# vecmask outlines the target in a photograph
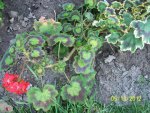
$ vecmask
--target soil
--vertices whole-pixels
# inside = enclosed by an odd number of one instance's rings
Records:
[[[133,55],[129,52],[120,52],[113,54],[113,51],[109,49],[104,51],[97,56],[96,63],[97,76],[96,77],[97,81],[96,86],[97,95],[96,96],[96,100],[101,101],[104,103],[109,103],[112,101],[111,97],[117,97],[117,99],[113,101],[117,104],[119,105],[130,104],[132,100],[132,102],[136,102],[140,101],[145,102],[150,100],[150,64],[149,66],[150,60],[150,46],[146,46],[143,50],[138,50]],[[111,56],[109,55],[112,55],[116,58],[109,62],[105,61]],[[129,99],[127,101],[123,100],[123,98]],[[136,98],[135,100],[130,98]],[[137,99],[140,98],[142,99]]]
[[[118,98],[118,99],[115,103],[119,105],[129,104],[130,102],[129,100],[125,102],[121,101],[120,97],[124,96],[130,99],[130,96],[134,96],[138,97],[141,96],[141,100],[142,102],[149,101],[150,99],[150,46],[147,45],[143,50],[138,50],[136,53],[132,54],[129,52],[124,52],[113,50],[112,49],[109,44],[105,44],[105,46],[99,51],[97,56],[96,59],[96,66],[95,66],[97,71],[96,80],[95,90],[96,94],[96,99],[98,102],[109,103],[111,102],[111,96],[114,96]],[[4,11],[4,25],[0,30],[0,37],[2,38],[2,42],[0,42],[0,58],[1,60],[2,56],[9,46],[10,39],[14,39],[14,38],[16,34],[32,30],[33,23],[35,19],[39,19],[42,15],[48,18],[55,18],[55,15],[61,11],[61,5],[64,3],[68,2],[72,2],[76,4],[78,7],[84,1],[82,0],[10,0],[5,0],[6,7]],[[48,78],[46,82],[55,83],[56,81],[56,77],[59,77],[59,75],[50,71],[46,73],[52,77]],[[4,92],[2,88],[0,86],[0,92]],[[0,80],[2,77],[3,73],[0,73]],[[21,97],[16,97],[17,98],[21,99],[19,98]]]

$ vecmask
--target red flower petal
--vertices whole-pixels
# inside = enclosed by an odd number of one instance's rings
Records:
[[[23,80],[19,81],[18,82],[19,76],[19,75],[12,74],[6,73],[2,81],[2,85],[7,91],[11,93],[18,94],[18,95],[26,93],[31,84],[30,83]]]
[[[4,78],[2,80],[2,85],[3,87],[7,87],[11,85],[12,82],[17,81],[17,80],[19,76],[18,75],[6,73],[4,76]]]

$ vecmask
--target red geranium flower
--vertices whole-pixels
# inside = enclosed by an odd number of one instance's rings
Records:
[[[6,73],[3,79],[2,80],[2,86],[9,92],[20,95],[21,94],[22,94],[26,93],[31,84],[30,83],[23,80],[19,78],[19,75]]]

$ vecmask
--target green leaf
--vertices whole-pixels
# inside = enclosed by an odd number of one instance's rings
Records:
[[[88,50],[84,50],[82,49],[79,51],[80,59],[83,59],[84,61],[84,63],[88,63],[92,62],[94,57],[95,57],[95,55],[94,51],[90,50],[92,51]]]
[[[105,2],[101,1],[99,1],[97,5],[97,8],[100,13],[103,13],[105,10],[107,6],[108,6],[110,5]]]
[[[85,59],[81,59],[81,57],[79,56],[75,56],[74,58],[73,67],[76,73],[79,74],[89,74],[90,73],[92,68],[91,63],[92,62],[85,62]]]
[[[60,73],[64,73],[65,71],[66,66],[66,62],[62,61],[60,61],[52,67],[52,70],[55,72]]]
[[[34,29],[39,32],[45,34],[53,35],[56,34],[60,33],[61,29],[62,31],[62,26],[60,22],[56,22],[52,19],[45,19],[45,17],[41,17],[39,20],[39,21],[34,22]]]
[[[91,37],[88,38],[88,45],[89,45],[92,47],[90,48],[96,51],[103,46],[104,40],[103,38],[91,36]]]
[[[78,26],[76,26],[75,28],[74,26],[73,32],[75,36],[80,36],[81,35],[83,30],[82,31],[82,27]]]
[[[59,34],[57,35],[51,36],[49,37],[49,41],[48,41],[50,46],[52,46],[56,44],[57,43],[61,43],[65,46],[68,47],[72,47],[75,41],[75,38],[73,36],[65,34]]]
[[[129,0],[125,0],[123,3],[124,8],[127,9],[132,8],[135,4],[134,5],[133,1]]]
[[[128,32],[130,33],[125,34],[122,38],[120,42],[121,42],[121,43],[120,47],[121,51],[127,51],[128,50],[132,52],[133,54],[138,48],[143,49],[144,45],[144,44],[141,38],[136,38],[132,31]]]
[[[35,87],[31,87],[27,93],[27,100],[28,102],[33,104],[33,105],[36,110],[40,110],[41,109],[46,112],[49,110],[50,110],[51,106],[54,106],[56,102],[56,97],[58,94],[58,92],[53,85],[52,85],[47,84],[43,86],[45,87],[41,90],[39,88]]]
[[[36,74],[37,75],[41,77],[42,76],[44,76],[45,72],[45,71],[44,67],[40,64],[39,66],[38,64],[33,66],[34,71]]]
[[[70,12],[64,11],[61,12],[61,13],[57,15],[57,18],[60,19],[69,19],[70,15]]]
[[[136,38],[138,38],[142,37],[142,41],[147,44],[150,44],[150,16],[148,17],[147,17],[145,21],[135,20],[131,22],[131,25],[134,29],[134,34]]]
[[[64,23],[63,26],[63,32],[69,32],[73,30],[73,25],[72,25],[69,23]]]
[[[110,7],[106,7],[104,14],[108,16],[112,15],[116,15],[115,9],[114,9]]]
[[[64,46],[61,44],[60,47],[60,53],[59,53],[61,58],[65,58],[63,57],[67,56],[68,51],[69,53],[69,48]],[[56,45],[53,50],[54,53],[57,57],[58,53],[59,45]]]
[[[25,33],[21,34],[17,34],[15,38],[16,38],[16,42],[15,47],[16,45],[16,50],[21,51],[22,52],[25,48],[25,44],[27,40],[27,38],[24,38],[28,35]]]
[[[63,100],[67,100],[71,103],[83,103],[87,96],[87,92],[85,88],[86,88],[85,86],[85,82],[83,78],[84,77],[78,76],[74,77],[72,77],[71,80],[70,84],[66,84],[66,85],[62,87],[61,95],[63,99]]]
[[[44,44],[45,41],[44,41],[42,37],[38,36],[40,37],[32,37],[29,39],[29,43],[33,46],[41,45]]]
[[[93,21],[92,26],[98,27],[102,27],[101,28],[106,26],[106,20],[100,19],[99,21],[95,20]]]
[[[77,82],[72,82],[71,87],[70,86],[67,90],[67,93],[71,95],[72,96],[78,96],[80,91],[81,91],[81,88],[79,83]]]
[[[94,15],[90,12],[85,12],[84,15],[87,21],[93,21],[94,19]]]
[[[5,5],[3,1],[1,0],[0,1],[0,10],[4,9]]]
[[[15,52],[15,46],[11,46],[13,47],[10,47],[9,52],[9,54],[14,54]]]
[[[115,9],[118,10],[122,7],[122,4],[120,2],[114,1],[113,1],[111,6]]]
[[[72,11],[74,9],[75,5],[72,3],[67,3],[63,4],[62,8],[63,6],[63,10],[70,11]]]
[[[128,27],[130,24],[134,19],[132,15],[130,13],[124,12],[122,16],[123,16],[123,21]]]
[[[83,39],[79,37],[80,38],[76,38],[75,46],[77,47],[81,47],[84,43],[83,44]]]
[[[106,38],[108,43],[116,44],[120,39],[121,37],[119,33],[117,32],[112,32],[112,33],[106,36],[105,38]]]
[[[84,0],[84,4],[88,6],[88,8],[92,9],[93,8],[94,8],[97,3],[97,0]]]
[[[12,65],[14,61],[13,58],[14,57],[12,57],[9,55],[8,55],[5,60],[5,64],[8,65]]]
[[[113,24],[111,25],[115,24],[119,24],[119,20],[117,16],[115,15],[109,15],[107,21],[105,21],[109,24]]]
[[[41,57],[45,55],[45,53],[42,49],[41,47],[38,47],[33,50],[32,51],[30,54],[30,55],[32,58],[36,58]]]
[[[69,19],[71,21],[76,21],[80,22],[81,20],[81,15],[79,11],[77,10],[75,10],[71,12]]]

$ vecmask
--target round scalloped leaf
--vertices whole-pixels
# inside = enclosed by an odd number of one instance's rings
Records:
[[[76,73],[79,74],[89,74],[91,71],[91,63],[87,63],[83,61],[85,60],[81,59],[80,60],[80,56],[75,56],[73,64],[73,67]]]
[[[66,3],[62,5],[63,9],[64,10],[68,11],[72,11],[74,9],[75,5],[72,3]]]
[[[106,20],[100,19],[99,21],[95,20],[93,21],[92,26],[99,27],[104,27],[106,24]]]
[[[0,101],[0,112],[3,113],[12,113],[13,111],[13,107],[7,104],[5,101],[1,100]]]
[[[42,90],[38,89],[40,88],[35,87],[31,87],[27,93],[27,98],[28,102],[33,104],[33,105],[36,110],[40,110],[41,109],[46,112],[47,111],[52,107],[50,106],[54,106],[56,102],[56,97],[58,94],[58,92],[53,85],[46,84]]]
[[[122,4],[120,2],[114,1],[113,1],[111,6],[113,6],[111,7],[117,10],[120,10],[118,9],[122,8]]]
[[[104,14],[108,16],[111,15],[116,15],[115,9],[114,9],[110,7],[106,7]]]
[[[14,54],[15,52],[15,46],[11,46],[13,47],[10,47],[9,52],[9,54]]]
[[[35,65],[34,67],[33,65],[34,72],[39,76],[44,76],[45,72],[44,66],[43,68],[42,65]]]
[[[42,37],[38,36],[40,37],[31,37],[29,40],[29,44],[33,46],[41,45],[44,44],[45,41],[44,41]]]
[[[73,27],[74,26],[69,23],[64,23],[63,26],[63,32],[68,32],[72,31]]]
[[[80,103],[84,102],[85,98],[86,100],[87,94],[85,87],[85,80],[84,82],[83,77],[79,76],[75,76],[77,77],[72,77],[71,80],[70,84],[66,84],[66,85],[62,87],[61,95],[63,99],[63,100],[67,100],[71,103],[75,103],[79,102]]]
[[[65,72],[66,62],[62,61],[60,61],[52,67],[52,70],[55,72],[60,73],[64,73]]]
[[[79,52],[80,58],[84,60],[84,63],[88,63],[92,62],[94,57],[95,57],[95,55],[94,51],[86,50],[80,50]]]
[[[91,36],[96,37],[98,37],[100,33],[99,30],[93,31],[95,30],[89,29],[88,32],[88,37],[93,37]]]
[[[77,10],[75,10],[71,12],[69,19],[71,21],[76,21],[80,22],[81,20],[81,15],[79,11]]]
[[[108,5],[110,5],[108,3],[101,1],[99,1],[97,5],[97,8],[100,13],[103,13]]]
[[[80,38],[76,38],[75,46],[78,47],[80,47],[85,44],[84,43],[83,39],[79,37]]]
[[[85,84],[86,88],[87,94],[90,94],[95,83],[95,77],[97,72],[93,69],[93,71],[92,69],[90,73],[83,76],[85,78],[83,78],[86,84],[86,86]]]
[[[12,65],[14,61],[14,58],[12,56],[8,55],[5,59],[5,65]]]
[[[90,45],[92,49],[96,51],[100,48],[101,48],[104,42],[104,39],[99,37],[96,38],[96,37],[91,36],[88,40],[88,45]]]
[[[135,4],[130,0],[125,0],[123,3],[124,8],[128,9],[133,7]]]
[[[86,12],[84,13],[84,17],[85,17],[87,21],[93,21],[94,19],[94,15],[90,12]]]
[[[60,22],[55,22],[55,20],[51,19],[45,19],[45,17],[41,17],[39,20],[39,21],[34,22],[34,29],[37,31],[41,33],[46,34],[52,35],[60,33],[61,29],[62,31],[62,26]]]
[[[132,52],[133,54],[138,48],[143,49],[144,45],[144,44],[141,38],[136,38],[132,31],[128,32],[130,33],[125,34],[122,38],[120,42],[121,42],[121,43],[120,47],[121,51],[127,51],[128,50]]]
[[[92,9],[93,8],[96,6],[97,2],[97,0],[84,0],[84,4],[88,6],[88,8]]]
[[[57,18],[60,19],[68,19],[70,16],[70,12],[64,11],[61,12],[61,13],[57,15]]]
[[[17,50],[22,51],[24,50],[24,46],[26,42],[27,38],[24,37],[26,37],[26,33],[22,34],[17,34],[15,38],[16,38],[16,41],[15,45]]]
[[[117,32],[112,32],[112,33],[106,36],[105,38],[106,38],[108,43],[116,44],[120,39],[121,37],[119,33]]]
[[[83,30],[82,31],[82,27],[78,26],[76,26],[75,28],[74,26],[73,32],[75,36],[80,36],[81,35]]]
[[[81,88],[79,83],[77,82],[72,82],[71,85],[71,87],[67,88],[67,93],[72,96],[78,96],[80,91],[81,91]]]
[[[50,39],[49,42],[50,46],[56,45],[55,44],[60,42],[61,43],[65,46],[68,47],[72,47],[75,41],[75,38],[71,35],[64,34],[60,34],[58,35],[50,36],[49,39]]]
[[[139,20],[135,21],[137,20],[132,21],[130,25],[135,29],[134,32],[135,37],[138,38],[142,37],[143,42],[147,44],[150,44],[150,16],[148,17],[147,17],[145,21],[141,21]]]
[[[129,13],[125,12],[121,15],[123,16],[123,21],[128,27],[130,24],[134,19],[132,15]]]
[[[119,20],[117,16],[115,15],[109,15],[107,21],[108,24],[119,24]]]
[[[43,48],[38,47],[33,50],[32,51],[30,54],[30,55],[32,58],[36,58],[41,57],[45,55],[45,52],[41,49]]]

